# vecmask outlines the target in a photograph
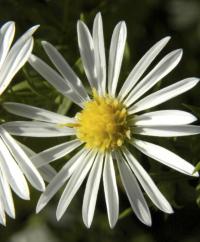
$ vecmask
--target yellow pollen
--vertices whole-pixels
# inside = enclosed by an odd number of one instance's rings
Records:
[[[118,147],[122,146],[126,138],[130,138],[130,130],[127,123],[127,111],[124,105],[119,101],[115,98],[110,97],[107,95],[103,96],[99,96],[95,90],[93,92],[93,99],[85,103],[82,111],[76,115],[77,123],[73,125],[76,130],[76,134],[79,139],[86,144],[86,147],[96,149],[103,152],[108,150],[112,150]]]

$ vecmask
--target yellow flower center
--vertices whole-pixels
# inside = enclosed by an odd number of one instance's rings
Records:
[[[127,111],[124,105],[115,98],[109,97],[108,95],[104,96],[100,96],[93,90],[93,100],[89,101],[84,104],[84,108],[81,112],[76,115],[77,122],[74,126],[76,129],[76,134],[79,139],[85,143],[88,148],[98,149],[99,151],[103,151],[112,150],[122,145],[126,138],[130,138],[130,130],[127,123]]]

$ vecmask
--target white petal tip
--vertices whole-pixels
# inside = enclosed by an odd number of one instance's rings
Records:
[[[35,55],[31,54],[29,57],[28,61],[29,63],[37,61],[35,60],[37,59]]]
[[[170,206],[168,207],[163,211],[168,214],[173,214],[174,212],[173,208]]]
[[[180,49],[178,50],[181,56],[183,55],[183,49]]]
[[[11,25],[15,25],[15,22],[13,21],[8,21],[7,24]]]
[[[146,220],[148,221],[144,221],[144,224],[149,227],[153,226],[152,225],[152,220]]]
[[[183,54],[183,49],[178,49],[174,51],[177,56],[179,56],[179,58],[181,58]]]
[[[85,25],[84,24],[82,20],[78,20],[77,23],[77,28],[80,28],[81,25]]]
[[[31,26],[32,34],[40,27],[40,26],[41,25],[36,25],[32,27]]]
[[[43,47],[47,46],[48,45],[50,44],[46,41],[41,41]]]
[[[117,221],[115,222],[109,222],[109,225],[111,229],[114,229],[115,226]]]
[[[44,181],[43,180],[41,181],[40,182],[37,186],[36,189],[39,191],[44,192],[46,188],[45,185]]]
[[[24,200],[30,200],[30,195],[26,196],[20,197]]]
[[[61,221],[59,220],[63,217],[62,216],[60,213],[56,212],[56,217],[57,221]]]
[[[101,12],[97,12],[96,16],[94,17],[97,18],[101,18],[102,14],[101,16]]]
[[[13,219],[17,218],[16,217],[15,213],[10,214],[8,215]]]
[[[36,207],[36,214],[40,213],[40,211],[44,208],[42,206],[38,204]]]
[[[168,41],[171,39],[171,36],[168,36],[164,37],[165,40]]]
[[[38,213],[45,207],[46,203],[42,202],[42,201],[40,198],[39,200],[36,207],[36,213]],[[41,196],[42,196],[42,195],[41,194]]]
[[[199,174],[200,173],[196,172],[191,175],[194,177],[199,177]]]
[[[124,21],[120,21],[120,27],[126,29],[126,22]]]
[[[88,221],[84,221],[84,223],[88,230],[89,228],[90,230],[91,225],[91,221],[89,224]]]
[[[31,193],[27,192],[23,194],[19,194],[20,198],[24,200],[30,200],[30,194]]]
[[[5,227],[6,227],[6,221],[1,221],[0,224]]]

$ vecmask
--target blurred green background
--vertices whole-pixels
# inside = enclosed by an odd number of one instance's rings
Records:
[[[124,79],[139,59],[155,42],[168,35],[172,36],[172,39],[160,56],[177,48],[184,48],[183,59],[176,69],[157,85],[154,89],[165,86],[187,77],[200,75],[200,0],[195,0],[80,0],[0,0],[0,25],[9,20],[17,21],[17,36],[21,35],[27,28],[36,24],[42,25],[35,35],[35,42],[34,53],[47,60],[40,44],[41,40],[47,40],[57,47],[86,84],[87,82],[80,63],[77,41],[76,23],[79,18],[83,19],[91,29],[94,16],[98,11],[102,12],[103,17],[106,46],[108,52],[111,35],[114,27],[118,21],[125,20],[127,24],[128,38],[120,82]],[[153,225],[149,228],[140,223],[131,211],[125,194],[119,183],[121,217],[115,228],[111,230],[108,225],[103,191],[102,186],[99,192],[96,212],[91,229],[85,228],[81,217],[81,208],[84,189],[84,184],[72,202],[69,209],[60,222],[56,221],[55,212],[60,193],[56,196],[40,214],[35,215],[35,207],[40,193],[32,189],[31,201],[23,201],[14,196],[17,218],[16,220],[12,220],[7,217],[7,228],[0,226],[0,242],[62,242],[66,241],[75,242],[91,241],[102,242],[180,242],[200,242],[200,186],[198,187],[199,180],[191,178],[165,168],[154,161],[140,154],[136,154],[158,185],[161,190],[174,207],[175,214],[169,216],[159,211],[148,201],[152,211]],[[28,63],[16,76],[4,95],[0,97],[0,102],[9,101],[16,101],[41,107],[64,114],[73,114],[77,109],[65,98],[58,93],[45,81],[34,72]],[[200,135],[182,138],[172,138],[152,139],[153,142],[162,145],[178,154],[195,165],[200,161]],[[200,85],[190,91],[164,104],[156,109],[166,108],[188,110],[200,117]],[[62,142],[65,138],[40,139],[36,138],[21,138],[20,140],[37,152]],[[7,114],[1,107],[0,112],[0,121],[20,120],[20,118]],[[53,164],[58,169],[66,162],[69,156]]]

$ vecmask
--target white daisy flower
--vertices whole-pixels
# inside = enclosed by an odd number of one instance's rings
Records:
[[[143,95],[170,72],[180,61],[182,54],[182,50],[176,50],[169,53],[147,74],[143,75],[152,62],[171,38],[167,37],[157,43],[147,52],[133,69],[118,92],[117,87],[125,46],[127,32],[125,23],[120,21],[115,28],[111,40],[107,76],[102,20],[101,15],[97,14],[93,27],[92,35],[83,21],[78,21],[77,27],[79,48],[85,72],[91,87],[92,92],[91,96],[87,93],[80,80],[61,55],[50,43],[42,42],[43,46],[50,59],[57,69],[57,72],[36,56],[31,55],[29,62],[37,71],[59,91],[70,99],[80,107],[80,111],[76,114],[74,118],[68,117],[38,108],[18,103],[4,103],[5,110],[20,116],[32,119],[34,121],[17,121],[4,124],[5,128],[14,135],[41,137],[72,136],[73,139],[44,151],[34,156],[32,160],[40,167],[64,156],[77,149],[77,153],[68,161],[47,187],[46,191],[42,194],[37,205],[37,213],[42,209],[62,186],[67,182],[59,202],[56,213],[58,220],[62,217],[87,175],[88,176],[83,200],[82,213],[83,220],[86,226],[90,227],[93,219],[100,182],[102,176],[109,223],[112,228],[118,220],[119,208],[119,199],[115,172],[118,167],[121,180],[135,215],[145,224],[150,226],[152,222],[150,212],[142,191],[141,187],[158,208],[167,213],[174,213],[169,203],[159,190],[154,182],[129,149],[131,145],[146,155],[163,164],[185,174],[198,177],[197,173],[193,174],[194,168],[191,164],[172,152],[160,146],[143,140],[147,136],[169,137],[193,135],[200,133],[200,126],[188,125],[196,120],[194,116],[184,111],[174,110],[164,110],[141,113],[189,90],[197,84],[200,79],[194,78],[188,78],[143,97]]]
[[[23,199],[29,199],[29,189],[25,178],[37,189],[44,192],[45,186],[43,179],[32,162],[20,146],[4,128],[0,124],[0,223],[4,225],[6,224],[6,220],[5,213],[7,213],[10,217],[15,218],[15,212],[11,189],[20,197]],[[25,63],[28,59],[31,53],[33,46],[33,40],[32,36],[38,27],[38,26],[32,27],[19,38],[11,48],[11,46],[15,32],[15,22],[8,22],[2,26],[0,30],[0,94],[2,94],[9,84],[14,76]],[[48,180],[52,179],[52,175],[55,174],[55,170],[48,166],[43,168],[42,170],[44,177]]]

